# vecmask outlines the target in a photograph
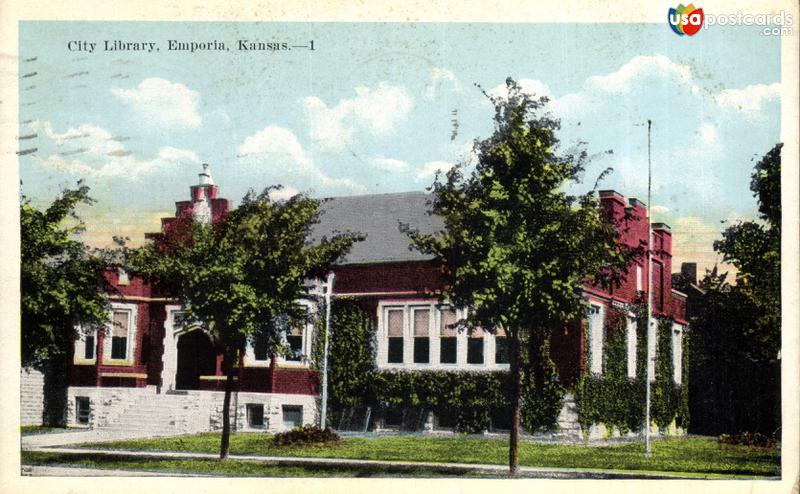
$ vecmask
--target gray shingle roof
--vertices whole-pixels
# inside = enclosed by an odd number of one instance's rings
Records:
[[[410,249],[410,241],[406,234],[399,230],[399,222],[406,223],[412,228],[427,234],[432,234],[444,229],[441,218],[427,214],[428,208],[427,203],[432,194],[422,192],[398,193],[329,198],[322,202],[319,223],[312,228],[312,239],[316,240],[324,236],[330,236],[337,232],[342,233],[348,231],[360,233],[367,237],[364,241],[355,243],[349,254],[339,264],[349,264],[414,261],[428,260],[432,257]]]

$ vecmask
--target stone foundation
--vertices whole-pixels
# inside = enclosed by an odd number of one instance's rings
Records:
[[[74,427],[143,430],[151,432],[155,435],[217,431],[222,429],[224,392],[212,391],[192,391],[158,394],[154,386],[139,388],[70,387],[68,394],[68,425]],[[302,395],[238,392],[231,395],[231,430],[278,432],[290,429],[292,424],[301,425],[318,423],[318,397],[309,395]],[[90,411],[88,423],[79,423],[77,410],[79,397],[88,399]],[[247,415],[248,406],[253,407],[253,412],[263,409],[263,424],[251,424]]]
[[[22,368],[20,378],[20,425],[41,425],[43,422],[44,400],[43,390],[44,382],[44,377],[42,373],[36,370]]]

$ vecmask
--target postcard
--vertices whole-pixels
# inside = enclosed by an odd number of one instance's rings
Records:
[[[593,1],[589,6],[380,3],[357,10],[340,2],[320,12],[309,5],[111,4],[91,8],[8,5],[2,57],[5,204],[4,325],[12,343],[4,347],[3,483],[10,493],[33,487],[76,492],[97,488],[174,490],[185,484],[206,492],[227,488],[294,490],[404,488],[476,490],[485,482],[565,489],[660,489],[663,479],[687,489],[774,492],[797,490],[798,26],[798,7],[788,2],[640,3],[621,11]]]

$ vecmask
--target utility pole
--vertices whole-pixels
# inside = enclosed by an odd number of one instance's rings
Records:
[[[333,288],[333,284],[335,276],[333,272],[330,272],[327,277],[327,281],[325,287],[325,308],[326,312],[325,321],[324,349],[323,362],[323,372],[322,387],[320,428],[325,429],[327,425],[327,400],[328,378],[328,363],[329,343],[331,324],[331,299]]]
[[[652,311],[652,292],[653,288],[652,275],[652,243],[651,192],[651,128],[652,122],[648,119],[647,123],[648,137],[648,180],[646,213],[646,218],[648,229],[647,254],[648,291],[647,302],[646,354],[647,355],[646,370],[646,393],[645,430],[645,456],[648,461],[651,457],[650,427],[651,377],[652,379],[651,367],[654,357],[651,353],[651,347]]]

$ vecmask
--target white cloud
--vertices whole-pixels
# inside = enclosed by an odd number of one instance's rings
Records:
[[[363,190],[363,187],[348,179],[339,179],[330,177],[316,166],[311,156],[303,147],[292,130],[273,125],[269,125],[260,131],[246,138],[238,148],[238,157],[253,165],[267,168],[282,175],[286,173],[296,173],[304,175],[323,186],[338,186],[353,190]]]
[[[51,122],[35,121],[28,125],[33,129],[41,131],[55,146],[56,150],[63,150],[38,159],[42,165],[66,174],[95,178],[120,178],[137,181],[147,174],[169,174],[188,164],[196,164],[200,162],[198,155],[194,151],[166,146],[159,149],[156,156],[148,160],[138,158],[124,147],[122,143],[114,139],[112,134],[103,128],[90,124],[82,124],[76,127],[71,127],[61,133],[54,131]]]
[[[135,89],[112,88],[111,92],[122,101],[129,105],[134,112],[148,122],[152,122],[159,126],[174,128],[198,128],[202,123],[202,119],[198,112],[199,93],[180,83],[175,83],[159,78],[149,78],[143,80]]]
[[[165,175],[170,174],[185,166],[189,163],[198,164],[200,160],[193,151],[165,147],[160,149],[157,155],[149,160],[141,160],[131,155],[119,157],[112,157],[99,167],[93,166],[80,159],[65,160],[62,156],[54,154],[39,160],[42,164],[55,170],[72,175],[95,178],[118,178],[135,181],[141,180],[146,175],[160,174]]]
[[[345,149],[352,141],[356,132],[364,131],[377,136],[386,135],[401,121],[405,119],[413,106],[413,100],[405,87],[388,85],[382,82],[374,89],[362,86],[356,87],[356,97],[349,99],[343,99],[331,108],[317,96],[309,96],[302,101],[311,138],[323,149],[338,151]]]
[[[453,72],[445,68],[433,67],[430,72],[430,79],[427,85],[424,93],[424,97],[429,100],[434,100],[440,92],[445,83],[452,83],[453,89],[457,92],[461,92],[461,86]]]
[[[539,80],[522,78],[516,81],[524,93],[538,97],[546,96],[551,99],[554,97],[548,85]],[[497,97],[506,98],[508,94],[508,90],[506,84],[504,83],[495,87],[488,91],[488,95]]]
[[[646,87],[649,81],[672,81],[690,90],[693,95],[699,93],[699,88],[695,83],[689,66],[676,63],[663,55],[654,55],[652,56],[635,56],[616,71],[605,75],[591,76],[585,81],[585,87],[595,91],[613,94],[622,94],[630,92],[634,89]]]
[[[664,214],[670,211],[670,208],[667,207],[662,205],[653,205],[651,209],[652,212],[658,214]]]
[[[382,157],[378,157],[371,160],[371,163],[377,168],[385,171],[394,172],[401,172],[406,170],[410,167],[405,161],[389,158]]]
[[[781,83],[774,83],[769,85],[761,84],[749,85],[742,89],[726,89],[714,96],[714,101],[721,106],[730,108],[744,112],[756,112],[760,111],[766,102],[775,101],[779,100],[781,95]]]
[[[423,178],[432,177],[438,172],[442,173],[446,173],[453,166],[451,163],[442,161],[432,161],[423,165],[423,166],[417,175],[418,178]]]
[[[287,200],[296,195],[300,193],[295,187],[285,186],[278,190],[274,190],[270,192],[270,199],[274,201],[278,201]]]

